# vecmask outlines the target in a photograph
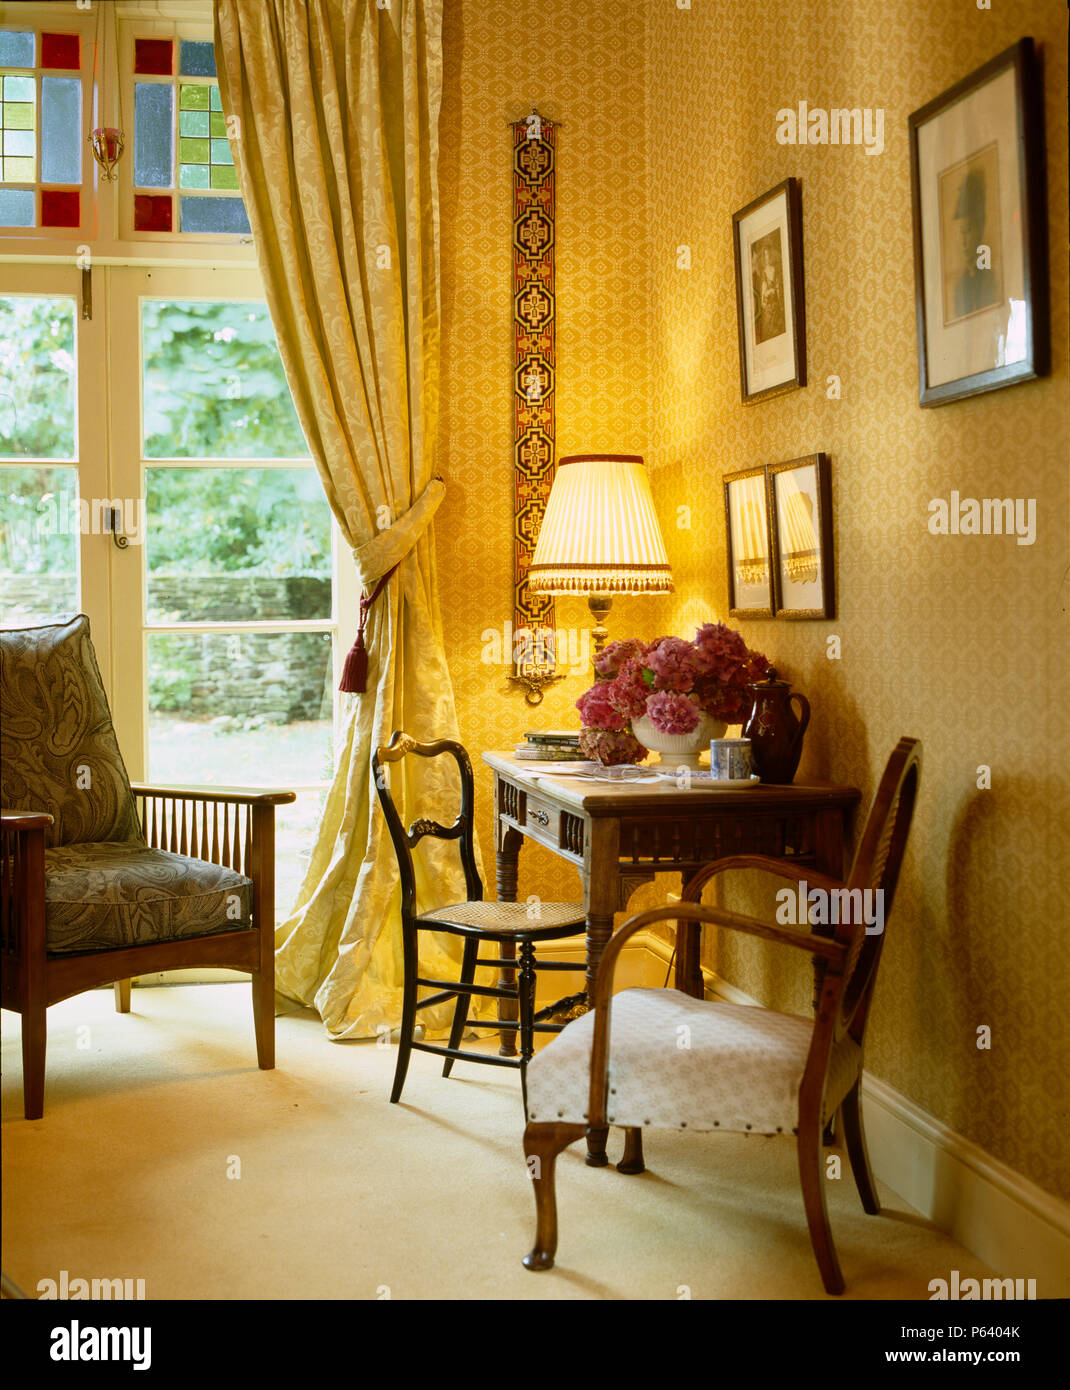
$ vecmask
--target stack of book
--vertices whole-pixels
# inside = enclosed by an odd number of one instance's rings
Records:
[[[579,747],[579,731],[532,731],[525,732],[524,741],[516,745],[516,757],[520,759],[549,762],[584,761],[586,756]]]

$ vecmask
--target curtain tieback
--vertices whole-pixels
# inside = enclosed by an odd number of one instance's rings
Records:
[[[368,612],[386,584],[398,567],[399,561],[379,579],[370,595],[365,592],[361,593],[358,631],[353,645],[346,656],[338,688],[342,693],[362,693],[366,692],[367,666],[367,653],[364,636]]]
[[[415,546],[427,528],[444,495],[444,481],[437,475],[426,486],[413,506],[387,530],[380,533],[364,546],[354,550],[354,559],[362,578],[369,572],[374,576],[384,562],[394,561],[380,576],[369,594],[369,581],[364,582],[361,598],[358,631],[352,647],[346,656],[338,688],[342,693],[365,693],[367,677],[367,653],[364,636],[368,613],[402,560]]]

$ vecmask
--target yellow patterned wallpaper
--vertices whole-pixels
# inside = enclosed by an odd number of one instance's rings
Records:
[[[602,447],[646,454],[678,586],[670,600],[617,600],[609,623],[616,634],[680,632],[727,611],[721,481],[724,471],[824,450],[832,462],[839,617],[831,622],[741,624],[814,705],[802,771],[861,786],[866,805],[896,737],[910,732],[925,744],[922,795],[890,931],[870,1033],[868,1067],[930,1113],[1049,1190],[1070,1198],[1065,1006],[1070,989],[1067,595],[1068,449],[1066,218],[1065,13],[1051,0],[977,10],[968,0],[760,3],[588,0],[447,0],[446,99],[442,126],[445,349],[443,463],[451,487],[436,526],[443,612],[463,736],[472,749],[508,746],[526,725],[572,723],[580,675],[553,689],[533,721],[521,697],[481,660],[483,629],[502,626],[511,609],[510,258],[508,121],[537,105],[562,123],[558,174],[559,453]],[[1045,70],[1054,371],[1048,379],[925,411],[918,408],[907,115],[1027,32],[1039,42]],[[810,386],[770,402],[740,405],[730,215],[790,174],[801,179]],[[1028,548],[1001,537],[929,537],[927,503],[955,489],[964,495],[1036,497],[1037,542]],[[884,108],[885,150],[777,145],[774,113],[804,98],[813,105]],[[808,974],[763,945],[720,942],[717,969],[767,1004],[806,1011]],[[530,847],[521,859],[523,890],[571,897],[576,877]],[[491,879],[490,778],[480,777],[481,831]],[[584,624],[584,604],[560,603],[559,624]],[[992,767],[992,790],[977,790],[978,765]],[[842,640],[841,660],[825,659],[829,634]],[[828,375],[842,378],[842,399],[826,398]],[[691,270],[677,270],[677,247],[691,247]],[[691,530],[673,525],[682,505],[691,508]],[[979,1026],[991,1028],[991,1049],[976,1048]]]

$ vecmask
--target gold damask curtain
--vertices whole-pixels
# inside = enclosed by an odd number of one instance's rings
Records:
[[[284,367],[302,426],[331,505],[367,593],[397,563],[367,621],[367,693],[350,696],[333,779],[308,870],[293,913],[277,935],[277,987],[282,994],[317,1009],[333,1039],[364,1037],[400,1021],[402,966],[399,889],[395,861],[371,776],[371,753],[398,727],[423,740],[458,736],[454,700],[443,648],[430,523],[445,491],[434,475],[439,396],[439,216],[437,172],[442,0],[392,0],[388,9],[368,0],[215,0],[215,47],[224,110],[233,118],[232,146]],[[445,769],[410,757],[391,781],[395,797],[442,820],[451,820],[457,795]],[[464,883],[451,844],[429,845],[417,886],[424,908],[465,899]],[[444,937],[424,966],[455,975],[460,953],[454,938]],[[421,1016],[434,1029],[447,1024],[449,1005]]]

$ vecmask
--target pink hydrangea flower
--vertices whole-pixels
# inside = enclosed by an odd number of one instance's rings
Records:
[[[642,762],[648,751],[630,732],[624,731],[617,732],[591,728],[583,728],[580,733],[580,747],[587,757],[593,759],[605,766]]]
[[[628,658],[643,655],[644,644],[635,639],[626,639],[609,643],[594,659],[594,669],[599,677],[606,680],[616,677],[621,667]]]
[[[662,732],[672,735],[686,735],[692,733],[698,725],[701,713],[698,705],[686,695],[671,691],[661,691],[651,695],[647,701],[646,712],[654,726]]]
[[[614,706],[609,702],[608,695],[611,681],[599,681],[576,700],[576,707],[580,713],[583,726],[592,729],[619,731],[624,730],[626,722]]]
[[[639,660],[634,656],[627,659],[621,666],[615,679],[608,683],[606,698],[608,702],[625,721],[640,717],[646,712],[648,696],[651,688],[646,681],[643,674],[644,669]]]
[[[694,645],[684,639],[673,637],[665,637],[648,649],[643,662],[654,673],[655,689],[685,693],[693,689],[698,670]]]

